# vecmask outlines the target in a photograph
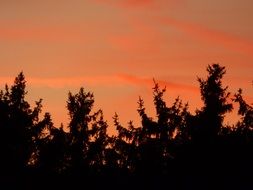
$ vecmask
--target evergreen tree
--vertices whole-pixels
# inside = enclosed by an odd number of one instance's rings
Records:
[[[139,105],[138,111],[141,117],[142,124],[141,128],[141,132],[137,133],[139,136],[139,146],[138,148],[140,152],[141,158],[140,162],[138,163],[138,167],[142,167],[139,169],[145,171],[149,169],[151,173],[156,173],[165,174],[169,172],[168,163],[172,159],[176,156],[176,151],[175,149],[179,142],[183,143],[183,138],[185,138],[186,130],[186,118],[189,114],[188,110],[188,105],[183,105],[181,100],[177,98],[172,106],[168,107],[164,99],[164,93],[166,92],[166,88],[161,90],[158,84],[154,81],[155,85],[153,89],[153,99],[156,110],[157,121],[155,121],[145,113],[144,101],[140,98],[138,103]]]
[[[253,129],[253,106],[250,105],[243,99],[242,94],[242,89],[239,89],[237,94],[235,94],[235,98],[234,101],[238,103],[239,103],[239,108],[238,113],[241,117],[241,121],[237,124],[238,129],[241,130],[245,130],[252,131]]]
[[[217,136],[221,129],[223,125],[223,121],[226,113],[232,111],[232,104],[227,102],[230,95],[227,91],[228,87],[223,87],[222,83],[222,79],[225,73],[226,73],[225,68],[216,63],[212,65],[208,65],[207,70],[208,74],[207,79],[198,78],[200,85],[201,98],[203,101],[204,105],[201,110],[197,110],[196,119],[191,121],[192,129],[192,138],[196,139],[200,139],[203,141],[215,140]]]
[[[6,84],[5,90],[0,92],[0,126],[1,134],[0,140],[1,152],[1,171],[8,173],[12,172],[12,175],[25,172],[29,165],[33,165],[35,156],[37,151],[35,141],[36,136],[38,136],[44,126],[39,125],[42,121],[39,118],[42,108],[42,100],[37,101],[35,107],[31,108],[30,104],[25,100],[27,94],[26,87],[26,82],[24,74],[21,72],[15,79],[14,84],[10,88]]]
[[[91,172],[100,172],[104,167],[106,160],[106,149],[109,143],[109,138],[107,134],[107,124],[104,120],[102,110],[96,111],[98,112],[91,113],[94,103],[94,96],[91,92],[86,93],[82,87],[79,92],[80,93],[75,94],[69,93],[67,104],[68,109],[70,118],[69,129],[69,135],[70,139],[69,148],[69,158],[71,171],[74,173],[87,174]]]
[[[116,152],[118,159],[118,163],[117,165],[119,169],[123,172],[134,172],[136,167],[136,163],[138,158],[138,151],[137,153],[138,145],[138,136],[137,132],[139,129],[134,127],[132,122],[131,120],[128,124],[128,128],[124,127],[120,124],[118,114],[117,116],[116,112],[113,118],[114,122],[114,126],[115,126],[117,131],[117,135],[114,139],[114,148]]]
[[[68,135],[63,129],[63,125],[59,128],[54,127],[51,118],[50,114],[46,113],[43,121],[38,124],[44,126],[43,129],[40,134],[36,139],[36,143],[38,152],[37,155],[37,161],[36,165],[39,170],[40,171],[45,174],[60,174],[64,173],[67,167],[67,161],[66,154],[68,146]]]
[[[69,146],[70,165],[72,172],[79,172],[83,170],[87,170],[89,164],[87,158],[88,149],[89,141],[89,123],[92,119],[92,116],[91,111],[93,107],[94,101],[94,97],[92,93],[88,92],[88,93],[84,92],[84,88],[81,88],[78,93],[74,95],[70,92],[68,96],[67,106],[69,113],[70,118],[70,122],[68,127],[70,132],[70,148]]]
[[[87,156],[89,164],[93,173],[101,173],[104,171],[105,165],[107,162],[106,158],[107,150],[108,145],[109,147],[110,142],[110,138],[107,133],[108,124],[107,123],[104,119],[103,113],[101,109],[93,115],[93,120],[91,124],[91,128],[89,131],[89,145],[88,156]]]

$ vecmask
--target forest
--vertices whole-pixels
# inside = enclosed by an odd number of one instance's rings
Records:
[[[95,99],[92,92],[86,92],[84,88],[80,88],[79,92],[75,94],[69,92],[66,103],[69,119],[68,126],[55,126],[49,113],[42,114],[42,99],[37,100],[34,107],[25,99],[27,94],[25,77],[22,72],[16,77],[14,83],[10,86],[6,85],[0,92],[0,187],[6,188],[44,189],[49,188],[66,189],[167,189],[253,189],[253,107],[251,103],[245,101],[242,88],[236,94],[232,94],[228,91],[228,87],[223,85],[222,80],[226,72],[226,68],[218,64],[207,65],[207,78],[198,78],[200,94],[203,102],[203,107],[199,108],[192,114],[189,110],[189,105],[183,103],[180,98],[176,98],[173,104],[167,105],[164,99],[166,88],[162,88],[154,80],[153,95],[153,101],[156,112],[156,118],[151,118],[146,112],[144,101],[141,97],[138,101],[138,111],[142,123],[135,127],[131,121],[126,126],[122,126],[116,113],[113,117],[114,127],[117,131],[117,135],[109,135],[107,131],[109,126],[103,115],[103,110],[93,110]],[[237,112],[239,120],[235,123],[228,126],[224,121],[225,116],[232,111]],[[238,111],[233,108],[234,104],[238,104]]]

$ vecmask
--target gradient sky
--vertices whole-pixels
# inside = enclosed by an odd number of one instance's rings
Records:
[[[46,0],[42,1],[28,0],[0,0],[0,82],[2,87],[6,82],[11,83],[15,77],[20,71],[24,71],[28,84],[28,100],[33,102],[39,98],[43,98],[44,111],[48,111],[52,114],[53,120],[58,127],[62,121],[66,127],[68,120],[66,108],[67,93],[72,90],[75,94],[82,85],[87,91],[95,92],[95,109],[103,108],[106,120],[110,123],[115,112],[119,113],[120,121],[125,125],[131,118],[138,127],[137,102],[139,95],[143,97],[147,108],[147,112],[154,116],[154,109],[152,105],[152,78],[156,79],[162,86],[167,85],[166,101],[171,102],[179,95],[185,102],[189,102],[191,111],[201,107],[197,76],[206,77],[206,65],[214,63],[219,63],[227,67],[227,73],[224,80],[224,84],[229,85],[229,90],[234,94],[238,88],[243,88],[246,99],[253,103],[252,75],[253,71],[253,0],[247,0],[108,0]]]

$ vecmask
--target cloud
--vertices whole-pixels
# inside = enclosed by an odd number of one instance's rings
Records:
[[[121,35],[108,36],[108,43],[113,47],[121,51],[129,53],[136,53],[134,54],[145,53],[151,53],[153,54],[159,52],[160,48],[160,45],[159,40],[156,39],[160,37],[158,36],[156,37],[150,34],[144,33],[141,36],[141,32],[133,33]]]
[[[152,54],[159,53],[162,42],[162,36],[160,31],[149,22],[145,22],[145,21],[137,18],[127,17],[126,20],[126,27],[129,29],[121,34],[115,33],[108,36],[108,43],[113,47],[124,52],[130,53],[134,53],[139,54],[139,53]]]
[[[155,1],[153,0],[123,0],[121,4],[128,7],[134,7],[145,6],[149,6],[153,5]]]
[[[87,40],[88,39],[84,34],[83,30],[80,28],[68,26],[33,26],[26,23],[22,26],[22,21],[18,22],[12,22],[11,21],[9,25],[4,25],[0,26],[0,41],[15,41],[13,42],[22,41],[29,41],[50,42],[56,43],[63,42],[83,42]]]
[[[111,6],[119,8],[130,9],[136,9],[134,8],[143,9],[154,10],[158,10],[165,7],[174,7],[180,5],[185,1],[183,0],[95,0],[91,2],[93,2],[97,3]]]
[[[132,75],[122,74],[117,76],[125,81],[126,81],[131,84],[141,86],[147,86],[150,88],[152,88],[154,85],[154,79],[150,78],[140,77],[134,76]],[[191,91],[193,92],[197,92],[198,90],[198,88],[194,86],[185,84],[175,83],[169,81],[156,79],[155,80],[161,87],[165,86],[170,89]]]
[[[44,87],[57,88],[78,87],[90,85],[88,86],[128,86],[126,85],[145,87],[151,88],[155,85],[152,78],[144,77],[140,77],[132,75],[126,74],[114,74],[116,75],[98,76],[75,77],[67,77],[49,78],[27,77],[26,76],[27,85],[35,86],[39,87],[44,86]],[[197,88],[193,86],[184,84],[175,83],[163,80],[157,80],[155,81],[161,85],[161,86],[165,86],[171,89],[182,89],[196,92]],[[9,77],[0,77],[0,85],[9,84],[13,84],[13,78]]]
[[[115,76],[89,76],[85,77],[69,77],[49,78],[27,78],[27,81],[31,83],[32,85],[41,86],[46,86],[54,88],[58,88],[75,87],[88,86],[86,85],[93,86],[100,86],[98,85],[107,86],[116,86],[120,84],[117,77]]]
[[[237,36],[216,30],[210,29],[209,28],[202,25],[195,23],[188,22],[171,18],[162,18],[161,17],[160,22],[165,25],[174,27],[183,32],[195,38],[205,41],[209,43],[216,44],[220,45],[228,49],[245,54],[252,57],[253,55],[253,42],[247,39],[242,38]]]
[[[40,86],[54,88],[58,88],[75,87],[79,87],[87,85],[93,86],[98,85],[115,85],[119,84],[118,79],[116,76],[95,76],[91,77],[62,77],[52,78],[48,78],[42,77],[44,78],[34,77],[26,77],[27,85],[36,86]],[[2,85],[6,83],[8,84],[12,84],[13,82],[13,78],[9,77],[0,77],[0,84],[2,84]]]
[[[114,6],[124,8],[130,8],[144,6],[149,6],[154,4],[154,0],[95,0],[96,3],[103,4],[111,6]]]

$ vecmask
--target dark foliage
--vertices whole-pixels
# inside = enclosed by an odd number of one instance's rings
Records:
[[[0,180],[2,188],[32,188],[39,189],[52,188],[63,189],[68,188],[75,189],[79,188],[142,189],[169,189],[173,188],[180,189],[221,189],[253,189],[252,173],[253,169],[253,107],[244,100],[241,88],[230,100],[230,94],[227,87],[223,87],[222,80],[226,69],[218,64],[214,64],[207,67],[208,74],[206,79],[198,79],[203,106],[193,114],[188,111],[188,104],[184,104],[180,98],[176,98],[172,105],[168,106],[164,99],[166,88],[160,89],[159,84],[154,81],[153,100],[156,112],[156,118],[152,118],[147,115],[143,99],[139,98],[137,110],[141,119],[141,126],[134,126],[131,120],[127,127],[122,126],[116,113],[113,119],[117,134],[110,137],[107,132],[108,124],[104,119],[102,110],[93,111],[94,97],[92,93],[85,92],[83,88],[76,94],[68,93],[67,107],[69,114],[69,123],[67,127],[55,127],[52,122],[50,114],[46,113],[41,118],[42,106],[42,100],[36,101],[34,109],[25,99],[27,93],[25,77],[22,72],[17,76],[11,88],[6,85],[4,90],[0,91]],[[238,114],[241,119],[235,124],[231,126],[224,125],[224,116],[233,110],[232,101],[239,104]]]

